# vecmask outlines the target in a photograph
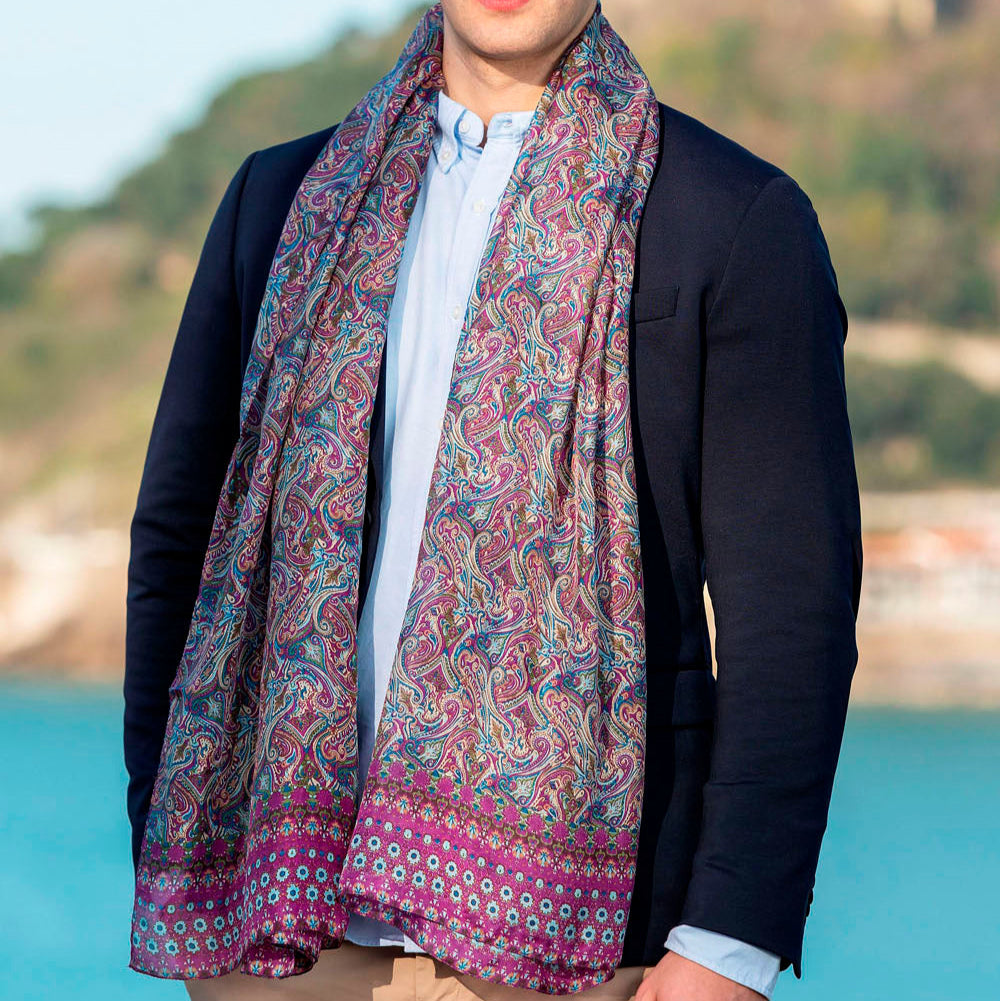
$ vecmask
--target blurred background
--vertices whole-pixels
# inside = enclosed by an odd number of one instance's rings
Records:
[[[806,934],[802,981],[782,973],[775,998],[994,1001],[1000,997],[1000,294],[1000,0],[603,0],[603,10],[639,57],[661,101],[695,116],[785,169],[810,194],[824,228],[851,320],[846,349],[849,402],[862,492],[865,564],[852,704]],[[0,43],[1,127],[6,153],[0,160],[0,756],[0,998],[182,998],[184,986],[128,971],[132,878],[121,745],[124,602],[129,526],[155,406],[186,294],[207,227],[227,182],[248,152],[337,122],[393,62],[423,6],[389,0],[314,5],[308,12],[247,0],[238,9],[216,0],[137,7],[113,0],[54,3],[8,11]]]

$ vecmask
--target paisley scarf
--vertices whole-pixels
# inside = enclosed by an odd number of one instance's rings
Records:
[[[182,659],[169,692],[169,717],[142,842],[135,887],[130,968],[158,977],[188,979],[240,972],[273,979],[302,973],[343,940],[351,911],[389,921],[450,967],[488,980],[554,994],[573,993],[611,978],[620,959],[635,875],[645,747],[645,645],[628,365],[629,312],[637,228],[658,150],[658,105],[648,79],[598,6],[550,74],[498,208],[457,347],[414,578],[366,782],[358,789],[356,621],[370,426],[390,305],[407,226],[430,155],[442,69],[443,12],[437,3],[423,14],[394,65],[334,131],[297,189],[273,258],[242,387],[239,435],[224,478]]]

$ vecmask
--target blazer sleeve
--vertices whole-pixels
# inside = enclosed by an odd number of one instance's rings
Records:
[[[680,922],[726,934],[777,954],[801,978],[802,939],[839,756],[857,653],[855,629],[861,583],[862,555],[859,494],[847,408],[843,356],[847,317],[826,243],[810,200],[794,180],[782,173],[762,186],[742,219],[706,322],[701,489],[701,526],[705,572],[716,623],[717,708],[709,777],[704,787],[702,826]]]
[[[128,775],[127,810],[132,830],[133,865],[137,868],[144,828],[164,739],[168,713],[169,690],[183,653],[219,494],[238,431],[241,382],[241,316],[234,271],[234,238],[242,193],[255,153],[249,154],[232,177],[211,222],[184,307],[156,409],[130,531],[130,554],[127,572],[124,695],[124,757]]]

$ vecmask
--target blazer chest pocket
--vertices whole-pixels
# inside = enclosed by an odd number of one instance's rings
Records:
[[[633,293],[633,301],[634,319],[637,324],[667,318],[675,315],[679,293],[679,285],[668,284],[651,288],[638,290]]]

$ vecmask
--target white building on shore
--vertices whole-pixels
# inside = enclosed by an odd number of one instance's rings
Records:
[[[941,23],[957,19],[968,13],[974,5],[970,0],[842,0],[843,5],[873,19],[886,23],[895,22],[908,33],[919,35],[929,34]]]

